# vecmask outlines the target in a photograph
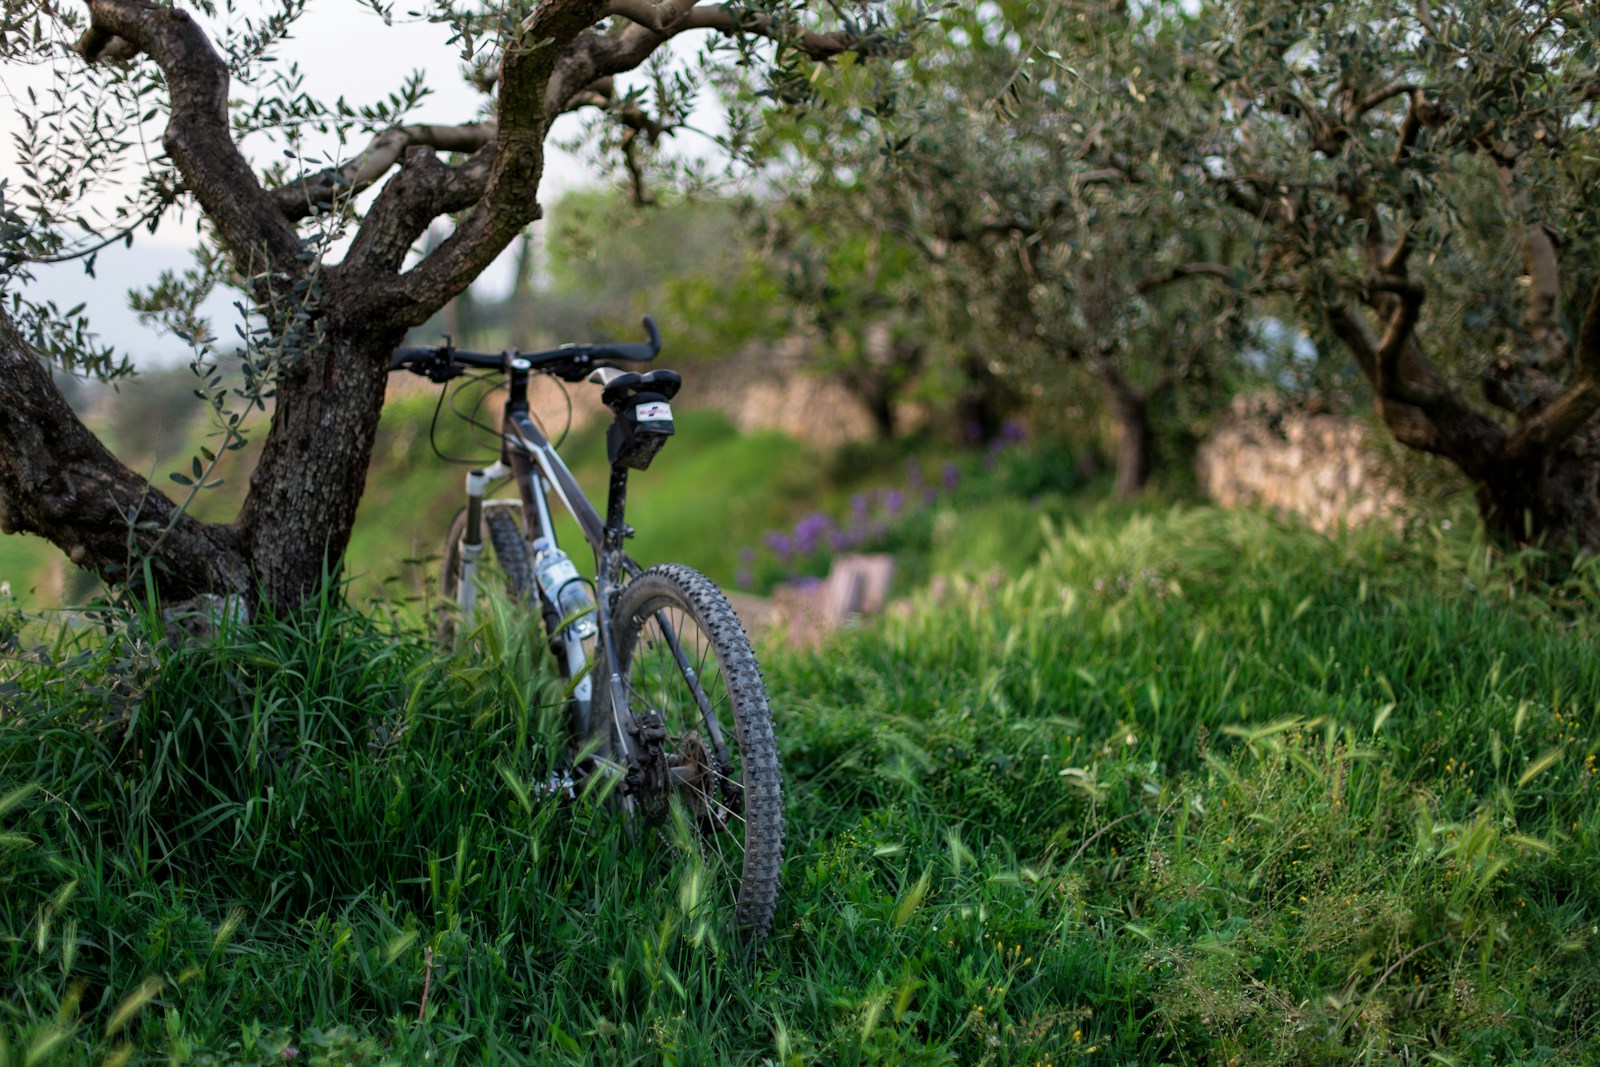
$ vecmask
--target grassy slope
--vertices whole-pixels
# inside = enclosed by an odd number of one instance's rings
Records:
[[[29,782],[44,788],[0,800],[0,959],[12,997],[0,1021],[14,1054],[61,1039],[54,1057],[94,1062],[108,1052],[268,1064],[285,1044],[344,1062],[449,1062],[1118,1063],[1583,1062],[1597,1059],[1597,836],[1595,590],[1576,584],[1554,600],[1508,595],[1508,573],[1372,535],[1334,543],[1251,516],[1198,510],[1094,517],[1056,534],[1038,566],[994,592],[974,584],[815,653],[766,650],[789,787],[790,848],[778,929],[761,961],[748,967],[695,911],[689,870],[656,845],[632,841],[599,810],[527,802],[513,783],[543,773],[552,745],[518,649],[494,628],[481,666],[455,665],[372,627],[315,615],[305,632],[237,636],[226,657],[113,642],[66,670],[34,669],[0,718],[0,797]],[[106,703],[139,710],[127,745],[85,731]]]

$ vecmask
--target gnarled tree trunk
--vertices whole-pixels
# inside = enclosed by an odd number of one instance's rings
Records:
[[[236,528],[202,523],[184,514],[166,497],[114,457],[95,436],[82,425],[0,305],[0,493],[0,532],[33,532],[55,543],[78,565],[93,569],[110,582],[141,581],[143,559],[153,560],[157,578],[172,599],[183,599],[201,592],[235,593],[248,589],[250,576],[244,539]]]
[[[280,379],[275,416],[239,522],[261,598],[272,604],[294,604],[315,587],[340,557],[349,540],[365,481],[385,391],[388,357],[404,332],[391,329],[351,337],[334,334]]]
[[[1600,425],[1592,422],[1550,455],[1491,465],[1480,480],[1477,493],[1480,515],[1490,535],[1504,545],[1530,544],[1547,547],[1563,558],[1600,548]]]

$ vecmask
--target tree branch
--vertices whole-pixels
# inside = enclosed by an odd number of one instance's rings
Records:
[[[262,274],[263,258],[269,271],[293,275],[300,271],[301,244],[291,225],[268,196],[229,133],[227,101],[229,78],[227,66],[189,15],[183,10],[139,0],[88,0],[91,28],[78,42],[78,50],[89,62],[109,55],[119,39],[153,58],[166,80],[171,102],[169,121],[163,135],[163,145],[243,274]]]
[[[853,35],[843,31],[820,32],[798,27],[796,32],[783,27],[770,17],[746,11],[736,11],[725,4],[706,7],[693,7],[684,18],[669,28],[674,33],[689,29],[710,29],[730,36],[739,35],[758,36],[789,43],[814,60],[827,60],[849,51],[861,50],[862,43]]]
[[[494,150],[483,147],[465,163],[447,168],[427,145],[410,146],[402,162],[400,171],[386,183],[366,215],[337,274],[375,272],[392,274],[400,269],[413,244],[437,216],[468,209],[484,195]]]
[[[1213,278],[1226,281],[1232,276],[1232,269],[1222,264],[1203,262],[1194,262],[1176,265],[1147,275],[1136,283],[1136,289],[1143,295],[1179,281],[1195,278]]]
[[[1402,443],[1422,451],[1455,459],[1455,453],[1437,424],[1420,408],[1380,394],[1375,395],[1376,406],[1385,423]],[[1338,304],[1325,308],[1330,328],[1356,359],[1358,365],[1370,382],[1376,378],[1378,342],[1358,313]]]
[[[1224,200],[1230,205],[1256,219],[1284,226],[1295,226],[1297,216],[1286,196],[1269,196],[1256,181],[1241,176],[1218,176],[1210,179],[1210,183],[1221,190]]]
[[[1529,282],[1529,293],[1522,320],[1530,342],[1523,355],[1531,365],[1547,370],[1563,366],[1568,356],[1568,339],[1561,321],[1562,282],[1558,252],[1549,232],[1532,215],[1532,207],[1526,189],[1518,187],[1512,159],[1504,153],[1497,156],[1496,173],[1511,210],[1521,224],[1519,237]]]
[[[1369,112],[1396,97],[1420,91],[1421,87],[1405,79],[1396,79],[1358,99],[1352,94],[1343,112],[1344,120],[1348,123],[1353,123]]]
[[[1410,152],[1421,132],[1423,125],[1424,98],[1421,90],[1413,90],[1392,159],[1392,165],[1399,166]]]
[[[730,36],[758,36],[789,45],[811,58],[823,62],[846,52],[875,53],[884,49],[889,42],[870,37],[863,38],[843,31],[819,32],[730,5],[697,6],[695,0],[610,0],[601,10],[601,14],[620,17],[632,23],[619,33],[604,34],[589,30],[579,36],[556,69],[546,98],[548,119],[596,101],[586,95],[598,79],[636,69],[667,39],[692,30],[707,30]]]
[[[6,397],[0,415],[0,532],[28,532],[40,535],[65,552],[73,563],[95,572],[110,583],[136,579],[129,566],[157,549],[168,565],[159,576],[163,595],[173,601],[208,591],[247,592],[250,573],[240,553],[241,542],[234,528],[202,523],[179,511],[171,500],[115,458],[78,419],[4,311],[0,307],[0,395]]]
[[[377,134],[363,151],[338,169],[327,168],[270,190],[268,194],[277,208],[291,221],[305,217],[341,198],[349,199],[372,185],[400,160],[411,146],[421,145],[456,153],[473,153],[494,139],[495,127],[491,124],[467,124],[456,126],[413,125],[391,127]]]
[[[1412,339],[1425,295],[1421,285],[1403,276],[1388,275],[1368,279],[1367,288],[1391,293],[1395,298],[1384,333],[1374,352],[1374,386],[1380,395],[1423,406],[1438,401],[1435,395],[1413,392],[1400,378],[1398,363],[1401,353]]]
[[[570,47],[580,38],[600,39],[590,28],[600,16],[603,0],[541,0],[504,51],[499,75],[493,144],[478,151],[491,154],[481,196],[449,237],[417,266],[391,282],[374,281],[370,289],[374,302],[391,306],[399,322],[408,325],[419,323],[466,287],[541,212],[536,199],[544,162],[544,139],[550,115],[548,105],[557,69],[569,60]]]
[[[1363,374],[1373,386],[1378,413],[1403,444],[1451,459],[1470,477],[1481,479],[1502,454],[1506,431],[1482,413],[1465,403],[1422,352],[1413,332],[1409,331],[1394,358],[1387,393],[1378,388],[1379,351],[1382,344],[1359,313],[1342,304],[1329,304],[1323,309],[1333,333],[1351,352]]]
[[[610,0],[602,11],[603,16],[614,16],[624,18],[640,26],[659,32],[663,31],[681,18],[695,4],[696,0],[619,0]]]

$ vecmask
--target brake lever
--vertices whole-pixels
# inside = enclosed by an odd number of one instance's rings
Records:
[[[444,384],[465,373],[465,368],[457,366],[451,357],[451,350],[446,349],[430,361],[423,372],[430,381],[439,384]]]

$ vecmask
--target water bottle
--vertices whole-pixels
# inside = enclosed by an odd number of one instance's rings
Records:
[[[595,633],[594,602],[587,584],[581,578],[576,567],[568,556],[546,538],[540,536],[533,544],[535,577],[547,600],[553,605],[562,620],[572,620],[570,632],[580,638],[586,638]]]

